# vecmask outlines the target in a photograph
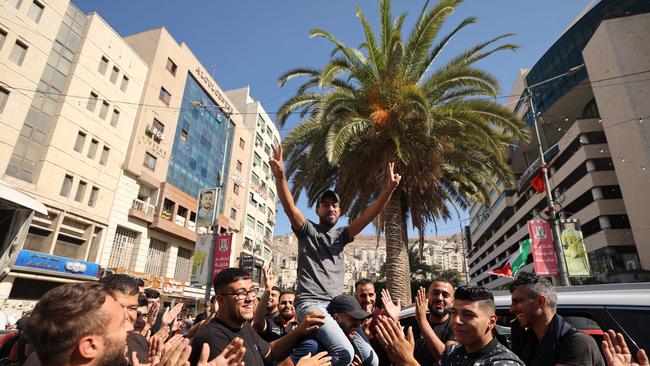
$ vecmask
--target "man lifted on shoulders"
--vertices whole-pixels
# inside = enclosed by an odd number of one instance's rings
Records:
[[[375,201],[364,210],[361,215],[345,227],[335,228],[340,215],[340,197],[332,190],[325,190],[318,199],[315,211],[319,219],[318,223],[307,220],[296,206],[285,177],[282,145],[273,146],[273,154],[269,161],[275,180],[279,198],[285,212],[298,239],[298,261],[296,309],[299,321],[311,310],[320,310],[326,314],[326,307],[333,298],[343,292],[345,267],[343,248],[358,234],[383,210],[401,179],[399,174],[394,173],[394,163],[388,163],[388,184]],[[355,353],[351,342],[331,316],[327,315],[324,324],[315,336],[328,351],[334,366],[346,366],[350,364]]]

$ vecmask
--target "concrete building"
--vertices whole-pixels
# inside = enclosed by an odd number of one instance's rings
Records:
[[[169,286],[174,292],[163,294],[175,297],[203,298],[202,290],[189,286],[192,258],[197,235],[196,216],[199,189],[217,187],[220,182],[227,188],[230,184],[230,160],[235,132],[243,123],[232,103],[185,43],[178,43],[163,27],[128,36],[124,39],[140,56],[149,67],[135,123],[129,134],[131,141],[119,179],[118,191],[100,263],[103,267],[142,276],[152,276],[157,281],[172,280],[182,286]],[[241,223],[241,215],[223,215],[242,203],[221,189],[218,211],[217,225],[220,232],[233,232],[236,239]]]
[[[243,132],[239,144],[251,144],[250,149],[243,149],[234,157],[236,169],[232,174],[243,175],[241,182],[245,185],[234,184],[229,188],[246,198],[241,211],[241,217],[243,222],[242,233],[236,242],[237,253],[242,253],[246,256],[253,256],[253,268],[245,268],[251,271],[254,281],[259,281],[261,268],[269,263],[271,259],[271,247],[275,225],[276,207],[276,198],[275,183],[268,162],[272,152],[271,145],[277,145],[280,141],[280,136],[278,131],[270,117],[266,112],[260,102],[254,100],[250,95],[250,87],[244,87],[239,89],[227,91],[227,95],[233,102],[235,106],[243,115],[243,128],[249,131],[245,137]]]
[[[567,30],[530,70],[522,70],[511,94],[518,95],[507,102],[533,129],[533,118],[525,103],[524,92],[526,85],[544,84],[534,90],[536,111],[538,111],[543,145],[548,161],[550,180],[555,207],[564,218],[578,219],[581,223],[593,276],[599,281],[647,281],[650,268],[650,213],[650,190],[645,182],[650,181],[650,129],[648,125],[650,88],[646,73],[650,70],[650,4],[646,1],[625,1],[603,0],[588,11]],[[503,187],[494,193],[491,207],[476,205],[470,211],[471,244],[467,249],[472,282],[493,288],[506,284],[510,280],[488,273],[501,265],[517,249],[520,242],[528,237],[526,222],[543,214],[547,207],[544,194],[538,193],[530,186],[530,171],[536,171],[538,147],[534,134],[531,143],[516,146],[511,155],[511,165],[517,180],[517,187]],[[586,66],[577,72],[549,82],[545,81],[582,64]],[[532,257],[525,269],[531,270]]]
[[[96,277],[97,273],[81,276],[81,269],[95,267],[101,255],[101,245],[106,235],[121,170],[147,72],[147,65],[129,45],[95,13],[86,15],[66,0],[46,1],[5,1],[0,4],[0,151],[0,171],[3,180],[43,202],[47,206],[48,214],[34,216],[23,250],[37,252],[40,259],[71,263],[69,267],[50,270],[52,266],[16,269],[3,281],[0,297],[36,299],[57,283]]]

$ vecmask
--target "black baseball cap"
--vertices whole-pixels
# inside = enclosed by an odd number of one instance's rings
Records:
[[[319,197],[317,201],[317,205],[320,205],[322,201],[326,198],[330,198],[334,200],[336,202],[340,202],[340,198],[338,194],[334,191],[330,189],[324,191]]]
[[[330,314],[339,313],[344,313],[349,315],[353,318],[358,320],[362,320],[368,318],[372,314],[362,309],[360,305],[355,298],[350,295],[344,295],[339,295],[333,298],[329,304],[326,309]]]

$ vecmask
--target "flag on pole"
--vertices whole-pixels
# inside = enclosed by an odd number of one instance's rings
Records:
[[[494,274],[499,276],[510,277],[515,277],[519,271],[526,263],[527,258],[530,252],[531,246],[531,240],[526,238],[521,244],[518,250],[511,255],[511,256],[503,266],[499,268],[495,269],[488,273]]]
[[[543,177],[543,172],[540,171],[531,181],[531,184],[537,193],[541,193],[546,191],[546,189]]]

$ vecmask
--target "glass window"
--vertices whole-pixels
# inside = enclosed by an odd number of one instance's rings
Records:
[[[243,149],[245,148],[245,140],[242,138],[240,138],[239,143],[239,147]]]
[[[251,175],[251,183],[256,186],[259,185],[259,176],[255,173],[253,172]]]
[[[268,178],[268,177],[270,173],[270,169],[269,165],[265,162],[264,164],[263,162],[263,170],[267,178]]]
[[[242,162],[238,160],[237,159],[236,166],[236,170],[240,172],[242,171]]]
[[[99,188],[94,186],[93,186],[91,190],[90,196],[88,202],[88,206],[93,207],[95,207],[97,200]]]
[[[73,182],[73,176],[69,175],[66,174],[63,181],[61,188],[60,193],[61,196],[68,197],[70,193]]]
[[[247,214],[246,222],[246,226],[247,228],[254,229],[255,224],[255,220],[252,216],[248,215]]]
[[[231,209],[230,214],[230,218],[234,220],[236,220],[237,214],[237,213],[236,209],[232,208]]]
[[[10,92],[6,89],[2,87],[0,87],[0,113],[4,112],[3,111],[9,96]]]
[[[170,71],[173,75],[176,75],[177,65],[169,58],[168,58],[166,66],[166,69]]]
[[[109,59],[104,56],[102,56],[100,60],[100,62],[98,68],[99,73],[103,74],[104,76],[108,67]]]
[[[257,147],[261,147],[263,145],[263,141],[261,136],[258,134],[256,134],[255,145]]]
[[[271,149],[269,145],[265,143],[264,146],[264,151],[267,155],[271,156]]]
[[[257,222],[256,228],[256,232],[261,235],[265,234],[264,233],[264,224],[261,222]]]
[[[94,139],[92,139],[91,142],[87,155],[87,157],[94,160],[98,148],[99,142],[98,140]]]
[[[110,148],[106,146],[104,146],[102,150],[102,153],[100,157],[100,164],[105,166],[107,162],[110,151]]]
[[[79,131],[75,142],[74,149],[75,151],[80,152],[82,151],[85,144],[86,133]]]
[[[109,104],[108,102],[104,100],[102,103],[99,114],[100,118],[105,119],[106,119],[108,112],[109,108]]]
[[[95,93],[91,91],[90,94],[90,96],[87,103],[87,109],[92,112],[95,110],[98,99],[98,94]]]
[[[159,95],[159,99],[165,103],[165,104],[169,105],[171,97],[171,94],[163,87],[161,87]]]
[[[114,109],[112,115],[110,125],[114,127],[116,127],[118,123],[119,119],[120,113],[117,109]]]
[[[274,137],[273,136],[271,128],[268,126],[267,125],[266,130],[267,136],[270,138]]]
[[[151,154],[147,152],[145,155],[144,164],[144,166],[152,170],[156,169],[155,168],[157,158]]]
[[[278,145],[279,143],[279,142],[278,138],[274,136],[273,139],[273,143],[274,145]]]
[[[239,185],[235,183],[233,186],[233,193],[236,195],[240,194],[239,193],[240,187]]]
[[[269,191],[269,198],[273,201],[275,202],[276,195],[275,194],[270,188]]]
[[[191,274],[191,264],[192,250],[180,247],[178,248],[177,257],[174,278],[180,279],[184,281],[189,281]]]
[[[78,185],[77,190],[75,196],[75,201],[82,202],[83,198],[85,194],[85,190],[87,185],[87,183],[83,181],[80,181]]]
[[[120,88],[123,92],[127,92],[126,91],[128,87],[129,79],[125,74],[122,79],[121,85]]]
[[[249,203],[256,206],[256,202],[254,198],[254,193],[250,192],[252,193],[249,193]]]
[[[111,75],[110,76],[110,80],[112,83],[116,83],[119,72],[119,67],[118,69],[115,65],[112,69]]]
[[[253,164],[255,167],[259,167],[261,165],[262,161],[260,155],[256,153],[254,153],[254,160]]]
[[[161,274],[162,276],[163,262],[166,253],[167,243],[161,240],[151,238],[149,246],[147,258],[147,262],[145,268],[145,272],[160,276]]]
[[[1,29],[0,30],[0,47],[1,49],[3,45],[7,35],[7,32],[5,30]]]
[[[28,48],[28,46],[22,42],[18,40],[15,43],[13,48],[10,54],[9,59],[16,64],[20,66],[20,64],[21,66]]]
[[[43,5],[37,1],[33,1],[27,14],[27,17],[37,23],[39,22],[42,15],[44,9],[44,5]]]
[[[152,126],[155,130],[159,131],[160,134],[164,133],[164,124],[155,118],[154,119],[152,125]]]
[[[258,116],[258,119],[257,126],[263,131],[265,127],[265,123],[264,119],[260,116]]]
[[[22,0],[7,0],[6,3],[11,6],[17,9],[19,9],[22,2]]]

